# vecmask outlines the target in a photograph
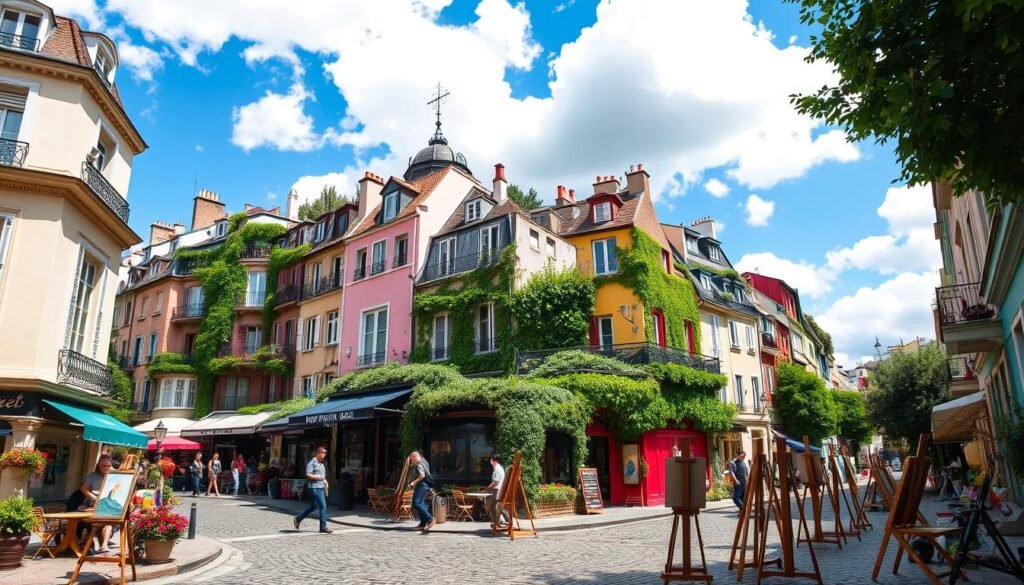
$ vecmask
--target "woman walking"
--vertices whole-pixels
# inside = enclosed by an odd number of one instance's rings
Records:
[[[232,464],[232,473],[234,484],[233,495],[238,497],[240,486],[246,481],[247,467],[243,455],[239,453]]]
[[[203,469],[202,457],[202,453],[196,453],[193,461],[189,467],[189,476],[191,481],[192,493],[192,497],[197,497],[201,488],[201,481]]]
[[[208,466],[209,477],[206,495],[209,496],[211,489],[215,492],[215,496],[219,496],[218,477],[222,470],[221,462],[219,458],[219,453],[215,452]]]

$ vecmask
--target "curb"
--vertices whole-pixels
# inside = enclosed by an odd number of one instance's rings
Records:
[[[212,542],[216,544],[216,548],[207,555],[179,565],[172,565],[149,572],[138,571],[136,581],[147,581],[187,573],[198,569],[212,562],[221,556],[224,551],[224,545],[215,539],[209,538]],[[121,584],[120,575],[111,576],[92,573],[85,575],[80,575],[76,582],[88,585],[108,585]],[[126,579],[130,578],[131,567],[126,567]],[[66,579],[52,584],[55,585],[66,585]],[[139,566],[146,566],[143,562]]]

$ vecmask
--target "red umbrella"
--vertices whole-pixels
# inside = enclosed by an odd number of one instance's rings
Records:
[[[171,451],[176,450],[201,450],[202,446],[198,443],[178,436],[167,436],[161,443],[161,448]],[[148,450],[156,450],[156,439],[150,439],[148,443]]]

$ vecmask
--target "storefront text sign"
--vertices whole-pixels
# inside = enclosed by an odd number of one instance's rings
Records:
[[[4,391],[0,393],[0,416],[40,416],[41,412],[41,403],[39,397],[33,393],[14,391]]]
[[[586,513],[598,513],[603,512],[603,501],[599,485],[597,468],[579,468],[579,485],[582,492],[584,506]]]
[[[324,424],[335,423],[347,420],[354,420],[355,416],[355,411],[343,411],[341,412],[331,412],[306,416],[304,422],[307,424]]]

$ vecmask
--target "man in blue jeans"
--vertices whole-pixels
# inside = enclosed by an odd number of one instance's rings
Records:
[[[435,526],[435,521],[425,502],[425,498],[431,487],[425,480],[430,474],[430,468],[429,464],[421,455],[418,451],[414,451],[410,455],[409,459],[414,467],[414,474],[415,479],[409,485],[414,489],[412,503],[412,507],[418,512],[420,525],[416,528],[426,533]]]
[[[300,522],[315,511],[319,511],[319,532],[329,534],[334,531],[327,527],[327,513],[326,498],[328,487],[328,483],[326,479],[326,469],[323,463],[327,450],[323,447],[319,447],[316,452],[315,457],[308,462],[305,471],[307,482],[307,489],[313,501],[310,506],[293,520],[294,528],[299,531]]]

